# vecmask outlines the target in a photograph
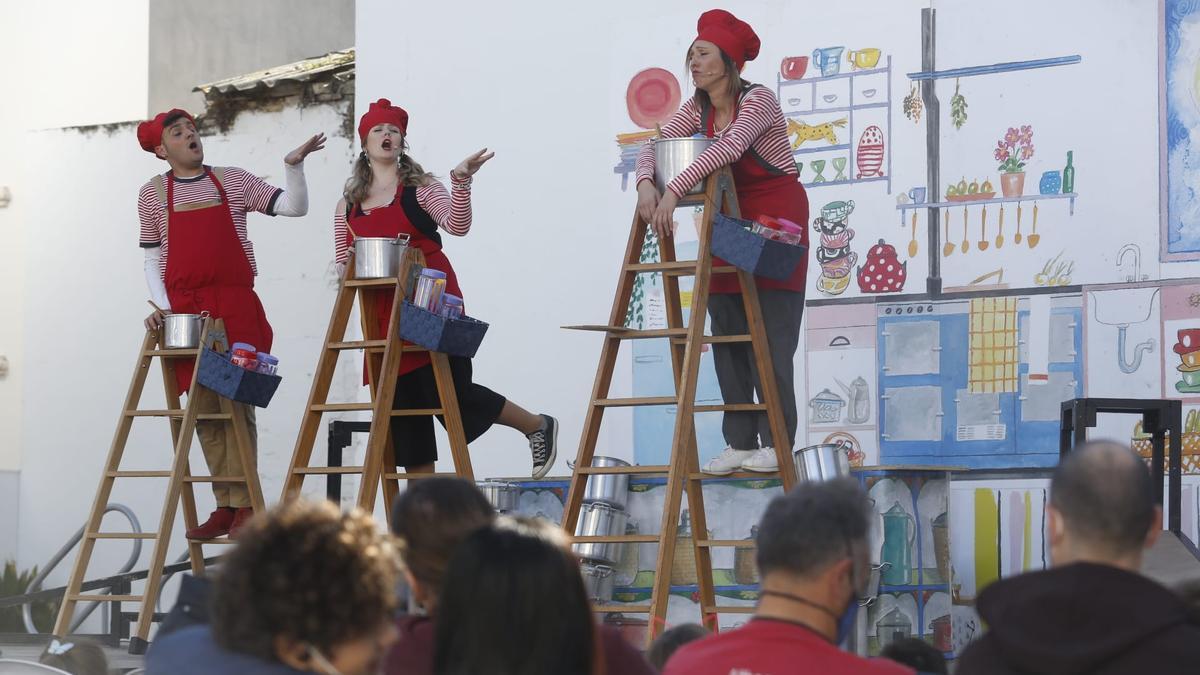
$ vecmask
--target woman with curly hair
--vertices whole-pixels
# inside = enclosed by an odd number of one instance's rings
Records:
[[[394,614],[397,603],[395,590],[400,576],[398,554],[391,539],[379,531],[370,515],[358,510],[343,514],[333,503],[292,501],[248,521],[236,548],[223,559],[213,590],[212,625],[186,628],[155,641],[148,655],[148,673],[183,675],[215,672],[266,675],[312,672],[328,675],[365,675],[377,672],[384,654],[395,639]]]

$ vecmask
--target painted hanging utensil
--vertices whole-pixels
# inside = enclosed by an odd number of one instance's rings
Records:
[[[983,205],[982,209],[981,224],[981,238],[978,245],[980,251],[988,250],[989,244],[986,233],[986,228],[987,212],[986,205]]]
[[[948,209],[944,211],[945,242],[943,249],[943,256],[947,257],[951,255],[955,249],[955,244],[950,239],[950,234],[949,230],[950,224],[950,213]]]
[[[968,212],[967,207],[964,206],[963,214],[963,240],[961,246],[962,253],[965,254],[969,251],[970,245],[968,237]]]
[[[1002,248],[1005,240],[1003,233],[1004,217],[1004,207],[1002,203],[1000,206],[999,219],[999,225],[998,223],[999,231],[995,243],[997,249]]]
[[[916,257],[918,250],[918,245],[916,237],[916,232],[918,216],[918,209],[913,209],[912,213],[911,236],[911,240],[908,247],[908,251],[909,257]]]
[[[1030,249],[1035,248],[1040,240],[1040,236],[1037,232],[1038,205],[1035,203],[1033,207],[1032,220],[1032,231],[1028,238],[1028,244]]]
[[[1022,210],[1020,202],[1018,202],[1017,209],[1017,231],[1014,237],[1014,242],[1019,245],[1022,241],[1021,226],[1021,222]]]

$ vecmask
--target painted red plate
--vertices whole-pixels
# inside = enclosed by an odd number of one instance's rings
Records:
[[[678,109],[681,101],[681,90],[677,78],[667,70],[660,68],[649,68],[637,73],[629,83],[626,96],[627,108],[630,118],[639,128],[653,129],[655,124],[667,121]]]

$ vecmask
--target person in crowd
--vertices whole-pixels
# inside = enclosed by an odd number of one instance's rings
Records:
[[[944,654],[923,639],[913,637],[898,640],[887,645],[880,653],[881,657],[915,669],[921,675],[948,675],[948,668]]]
[[[1141,574],[1143,551],[1153,546],[1162,532],[1162,511],[1155,501],[1153,482],[1144,461],[1127,447],[1111,441],[1092,441],[1073,448],[1055,470],[1051,480],[1046,529],[1052,568],[994,582],[981,592],[976,608],[989,630],[964,651],[956,671],[961,675],[1040,675],[1082,673],[1093,675],[1195,674],[1200,663],[1200,619],[1180,596]]]
[[[39,663],[64,671],[73,675],[108,675],[109,671],[107,658],[100,646],[94,643],[73,638],[69,640],[61,640],[54,638],[39,657]]]
[[[332,502],[288,501],[249,521],[235,548],[223,559],[213,587],[211,623],[185,627],[153,642],[147,656],[147,672],[151,675],[197,675],[213,673],[255,675],[288,675],[296,673],[319,673],[325,675],[375,675],[395,636],[396,589],[400,579],[399,555],[391,537],[379,531],[372,517],[359,509],[343,514]]]
[[[887,660],[867,660],[838,648],[854,625],[859,599],[866,593],[870,572],[869,531],[872,514],[867,497],[856,481],[846,478],[825,482],[807,482],[772,500],[758,526],[756,560],[760,574],[760,603],[748,624],[683,646],[668,662],[663,675],[729,675],[734,672],[761,675],[902,675],[913,671]]]
[[[355,237],[408,237],[408,247],[421,250],[427,267],[445,275],[444,293],[464,299],[455,270],[443,250],[440,229],[454,236],[466,236],[472,225],[471,185],[473,177],[494,154],[481,150],[467,157],[450,172],[451,191],[408,154],[408,112],[385,99],[378,99],[359,120],[358,131],[361,149],[334,214],[335,259],[340,268],[347,263]],[[472,381],[472,359],[451,355],[449,362],[467,443],[472,442],[496,423],[524,433],[530,445],[533,479],[543,478],[555,462],[558,422],[553,416],[531,413],[496,392]],[[427,416],[392,416],[391,435],[397,465],[412,473],[431,473],[438,455],[432,417]],[[428,353],[407,353],[400,360],[393,408],[431,409],[440,407],[437,387]],[[391,319],[394,290],[368,290],[368,301],[375,304],[376,325],[366,327],[372,340],[386,336]]]
[[[682,646],[710,635],[710,631],[700,624],[690,623],[685,623],[673,627],[665,631],[654,640],[647,651],[647,659],[652,667],[660,672],[672,655]]]

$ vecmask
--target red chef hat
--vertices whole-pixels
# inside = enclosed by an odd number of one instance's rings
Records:
[[[170,118],[185,117],[194,124],[194,118],[187,112],[178,108],[157,114],[153,119],[139,123],[137,130],[137,138],[140,145],[147,152],[154,153],[156,147],[162,144],[162,138],[166,121]]]
[[[759,53],[761,42],[752,27],[729,12],[721,9],[714,9],[706,12],[700,16],[697,25],[698,34],[696,40],[705,40],[718,46],[737,66],[741,71],[746,61],[754,60]]]
[[[370,104],[368,110],[360,119],[358,130],[361,140],[364,144],[367,135],[372,128],[380,124],[390,123],[400,128],[402,134],[407,136],[408,113],[402,108],[392,105],[389,99],[383,98]]]

